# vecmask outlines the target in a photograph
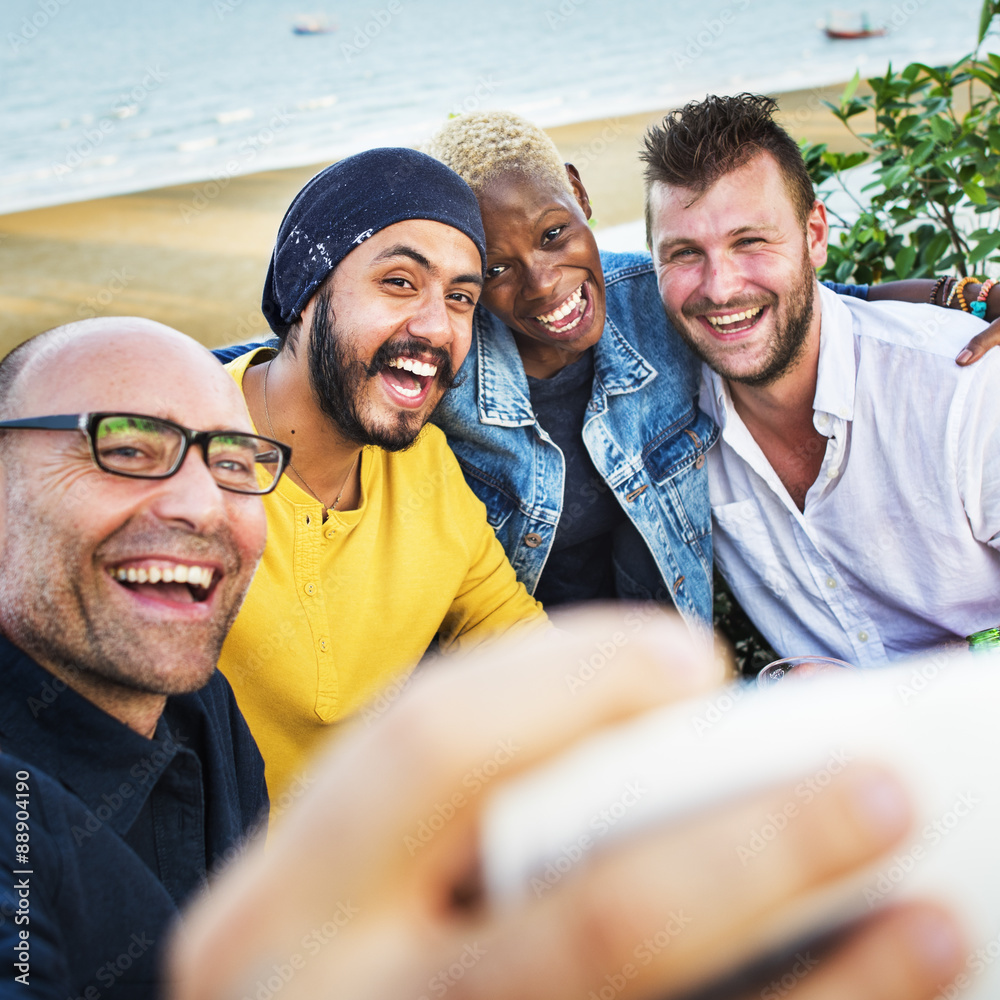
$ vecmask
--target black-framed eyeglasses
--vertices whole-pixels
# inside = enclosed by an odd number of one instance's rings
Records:
[[[95,412],[46,416],[0,421],[0,429],[78,430],[86,436],[92,457],[97,467],[108,473],[138,479],[166,479],[178,472],[192,444],[200,447],[207,467],[220,488],[236,493],[262,495],[272,491],[291,458],[291,447],[276,440],[235,430],[193,431],[167,419],[132,413]]]

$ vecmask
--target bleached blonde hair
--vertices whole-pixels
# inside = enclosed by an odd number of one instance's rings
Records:
[[[461,176],[478,196],[495,178],[515,170],[529,176],[549,179],[561,188],[573,193],[562,158],[553,142],[541,128],[511,112],[503,111],[487,111],[465,114],[451,119],[422,147],[422,151],[440,160]]]

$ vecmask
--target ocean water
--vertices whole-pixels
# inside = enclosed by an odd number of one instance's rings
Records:
[[[872,23],[889,27],[884,37],[848,42],[828,41],[818,25],[837,13],[801,0],[509,0],[500,5],[468,0],[372,0],[362,3],[327,0],[2,0],[0,15],[0,213],[163,186],[334,159],[374,145],[418,143],[451,114],[481,108],[512,108],[545,126],[674,106],[707,93],[772,92],[829,84],[914,61],[946,63],[973,49],[981,0],[875,0],[862,6],[839,0],[848,20],[865,9]],[[291,28],[303,10],[336,31],[298,36]]]

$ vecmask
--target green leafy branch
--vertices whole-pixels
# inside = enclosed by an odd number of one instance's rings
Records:
[[[867,282],[930,276],[952,269],[963,276],[987,262],[1000,262],[1000,232],[996,231],[1000,214],[1000,55],[982,51],[1000,15],[1000,0],[985,0],[981,12],[976,50],[949,66],[936,67],[914,62],[898,73],[889,67],[884,76],[868,79],[869,92],[859,94],[860,77],[856,74],[836,105],[827,102],[834,114],[864,147],[864,151],[846,154],[829,151],[825,144],[805,145],[802,153],[816,185],[834,179],[853,201],[858,213],[853,223],[834,213],[828,259],[820,277]],[[862,200],[852,193],[845,181],[844,172],[865,163],[874,165],[874,178],[862,188]],[[875,132],[856,133],[852,119],[868,111],[874,112]]]

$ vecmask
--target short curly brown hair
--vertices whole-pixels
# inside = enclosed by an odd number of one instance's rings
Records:
[[[646,134],[640,158],[646,164],[644,173],[646,189],[645,210],[647,242],[651,233],[650,193],[655,182],[685,188],[701,195],[722,176],[740,168],[761,153],[770,153],[777,161],[799,220],[805,225],[816,199],[814,188],[797,143],[774,119],[778,102],[768,97],[745,93],[735,96],[707,96],[703,101],[691,103],[665,116],[660,125],[651,126]]]

